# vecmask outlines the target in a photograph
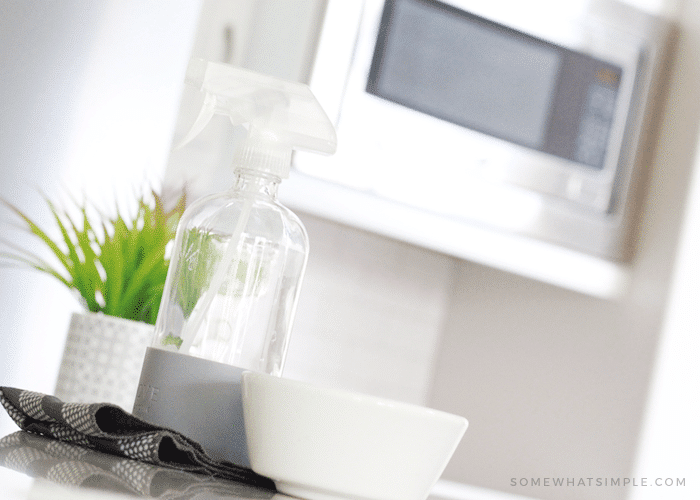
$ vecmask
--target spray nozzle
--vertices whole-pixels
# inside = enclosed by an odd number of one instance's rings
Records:
[[[334,127],[307,85],[282,80],[226,64],[210,62],[194,58],[188,66],[186,82],[205,93],[205,99],[198,117],[180,145],[188,143],[203,130],[215,114],[227,115],[234,125],[243,125],[247,131],[246,138],[238,145],[234,159],[235,166],[268,172],[283,178],[288,177],[292,148],[329,154],[335,153],[337,143]]]

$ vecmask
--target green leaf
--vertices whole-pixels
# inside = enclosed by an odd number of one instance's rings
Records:
[[[78,290],[85,301],[90,311],[98,312],[101,308],[96,299],[96,289],[90,275],[89,266],[80,256],[78,253],[77,241],[79,236],[74,224],[68,215],[64,213],[62,215],[67,218],[73,231],[73,237],[71,237],[57,210],[53,204],[47,200],[47,203],[54,217],[54,219],[62,235],[68,254],[68,261],[71,265],[67,269],[73,281],[75,288]]]
[[[49,274],[70,288],[72,285],[67,279],[49,265],[40,260],[30,259],[15,255],[3,252],[0,252],[0,257],[19,262],[27,265],[36,270]]]
[[[136,269],[135,273],[130,281],[129,286],[125,289],[123,297],[123,303],[127,304],[134,300],[136,295],[143,285],[150,282],[149,277],[158,264],[164,260],[163,254],[159,252],[153,252],[147,256],[141,265]]]
[[[183,340],[181,337],[177,337],[171,334],[169,334],[162,340],[162,344],[166,346],[169,345],[174,345],[179,349],[183,342]]]
[[[58,259],[65,268],[70,271],[70,263],[67,256],[64,253],[41,228],[19,209],[2,199],[2,203],[19,216],[24,221],[31,233],[41,239]]]
[[[100,261],[105,271],[105,290],[107,294],[105,298],[105,313],[112,315],[119,315],[118,312],[122,309],[121,305],[122,297],[122,289],[124,285],[124,269],[126,265],[124,258],[123,248],[125,245],[125,237],[126,233],[123,226],[113,221],[113,234],[110,236],[107,228],[105,226],[105,241],[102,249]]]

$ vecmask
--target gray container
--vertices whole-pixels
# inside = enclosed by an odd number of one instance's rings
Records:
[[[241,374],[246,370],[225,364],[161,349],[148,347],[146,353],[133,411],[134,415],[150,423],[177,431],[199,443],[211,458],[229,461],[238,465],[250,468],[245,433],[241,389]]]

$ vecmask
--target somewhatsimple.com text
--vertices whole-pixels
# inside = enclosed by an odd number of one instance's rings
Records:
[[[598,477],[562,478],[547,477],[537,478],[510,478],[510,486],[533,487],[654,487],[681,487],[685,486],[685,478],[648,478],[644,477],[640,478],[620,478],[606,477],[602,478]]]

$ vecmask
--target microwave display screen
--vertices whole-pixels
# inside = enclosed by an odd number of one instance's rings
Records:
[[[622,72],[619,66],[539,39],[434,0],[386,0],[366,90],[371,94],[443,120],[529,148],[560,157],[596,169],[603,168]]]

